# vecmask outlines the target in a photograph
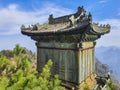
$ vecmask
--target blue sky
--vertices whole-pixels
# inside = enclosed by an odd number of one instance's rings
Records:
[[[104,36],[98,40],[97,41],[97,47],[102,46],[120,46],[120,4],[119,6],[120,0],[78,0],[0,0],[0,50],[5,49],[11,49],[16,45],[14,44],[19,44],[35,52],[36,48],[33,40],[30,39],[30,37],[25,36],[20,33],[20,27],[22,24],[27,25],[35,24],[39,22],[41,24],[48,20],[48,17],[51,13],[56,17],[68,14],[73,13],[77,11],[77,7],[83,5],[87,12],[87,13],[91,12],[93,17],[93,22],[98,22],[104,24],[105,24],[109,23],[111,26],[111,30],[110,34]]]

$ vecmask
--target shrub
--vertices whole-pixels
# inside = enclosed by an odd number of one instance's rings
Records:
[[[35,68],[32,67],[32,64],[29,59],[28,55],[23,53],[23,49],[18,45],[13,49],[15,50],[13,50],[16,55],[15,54],[13,58],[12,59],[12,60],[7,59],[6,56],[0,55],[0,90],[65,90],[65,88],[61,86],[60,85],[61,81],[59,79],[58,75],[55,75],[54,78],[49,77],[51,76],[50,69],[52,65],[52,61],[50,59],[44,67],[42,73],[38,73]]]

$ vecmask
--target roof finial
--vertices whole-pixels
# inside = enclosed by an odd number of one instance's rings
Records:
[[[89,11],[88,18],[90,23],[92,23],[92,16],[90,12]]]
[[[52,23],[53,19],[53,14],[50,14],[49,17],[49,24]]]

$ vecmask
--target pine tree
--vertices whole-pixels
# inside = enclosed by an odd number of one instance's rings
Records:
[[[0,90],[65,90],[65,88],[61,86],[60,85],[61,81],[59,79],[58,75],[55,75],[54,78],[51,78],[51,76],[50,69],[52,65],[52,61],[50,59],[44,67],[42,73],[38,73],[35,68],[32,67],[32,63],[30,61],[30,57],[29,59],[28,55],[23,52],[24,50],[23,48],[18,45],[17,44],[13,51],[15,55],[14,56],[12,59],[8,59],[6,56],[0,55]]]
[[[18,44],[16,44],[15,48],[13,50],[14,54],[19,55],[17,54],[24,53],[24,48],[22,47]]]

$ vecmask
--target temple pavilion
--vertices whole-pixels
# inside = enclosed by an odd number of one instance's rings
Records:
[[[53,61],[53,65],[51,69],[51,72],[52,76],[58,74],[60,78],[62,81],[62,85],[71,90],[83,90],[84,86],[86,85],[95,90],[94,88],[96,87],[97,83],[95,71],[95,57],[94,53],[96,42],[96,40],[100,38],[101,36],[110,32],[110,26],[109,24],[105,25],[98,25],[100,24],[92,22],[92,17],[91,13],[87,14],[85,10],[82,5],[82,7],[78,7],[78,8],[77,12],[69,15],[58,17],[55,18],[52,14],[50,16],[49,14],[48,22],[47,22],[43,24],[42,25],[38,23],[30,26],[29,27],[25,27],[24,25],[21,26],[21,30],[22,34],[29,36],[32,39],[36,41],[37,51],[37,70],[42,73],[42,69],[48,60],[50,59]],[[98,90],[100,89],[95,89]]]

